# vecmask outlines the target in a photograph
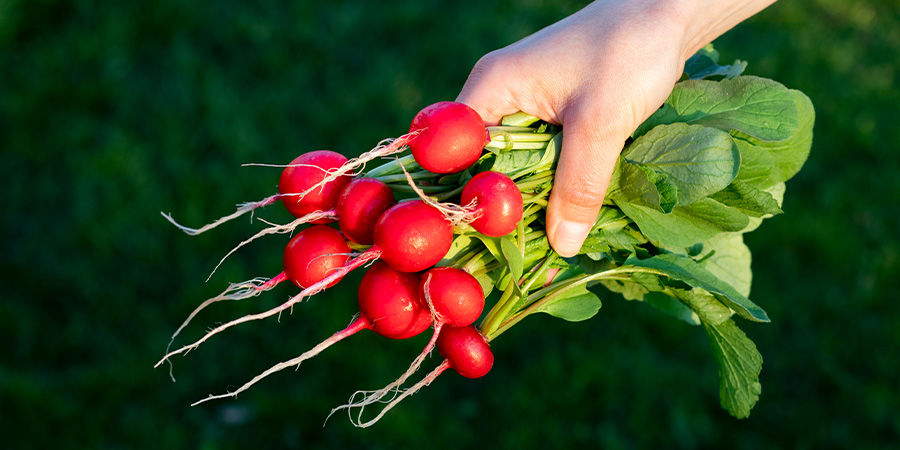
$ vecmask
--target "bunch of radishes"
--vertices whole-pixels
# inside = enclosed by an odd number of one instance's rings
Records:
[[[288,279],[302,290],[282,305],[261,313],[244,316],[213,328],[196,342],[166,353],[157,366],[175,355],[186,353],[221,331],[238,324],[279,314],[303,299],[337,284],[351,270],[369,265],[358,290],[360,317],[345,328],[296,358],[277,364],[235,391],[198,401],[237,395],[268,374],[302,363],[337,342],[366,328],[391,339],[412,338],[430,327],[435,330],[429,343],[404,374],[388,386],[343,406],[348,408],[372,404],[390,395],[395,397],[375,419],[361,425],[373,424],[392,406],[428,383],[449,367],[468,378],[483,377],[492,367],[493,358],[487,338],[472,325],[482,314],[486,295],[479,280],[472,274],[485,265],[455,264],[463,268],[434,266],[446,258],[456,235],[479,234],[490,239],[512,234],[521,224],[525,205],[545,206],[547,189],[531,192],[547,183],[531,184],[529,201],[524,203],[521,189],[508,175],[493,171],[462,174],[479,160],[486,145],[491,143],[491,134],[478,114],[463,103],[439,102],[420,111],[412,122],[409,134],[384,142],[352,161],[332,151],[315,151],[303,154],[284,167],[279,183],[279,193],[261,201],[240,205],[236,212],[199,229],[184,228],[164,213],[165,217],[188,234],[198,234],[255,209],[280,201],[297,220],[285,225],[271,225],[237,247],[266,234],[291,232],[304,223],[312,224],[289,240],[283,255],[284,271],[271,279],[257,278],[230,286],[223,293],[202,303],[173,335],[172,341],[199,311],[215,301],[250,298]],[[445,360],[430,375],[400,395],[396,395],[404,381],[413,374],[436,345]],[[365,163],[402,152],[409,149],[413,160],[405,156],[365,173]],[[411,191],[416,197],[396,201],[395,190],[402,196]],[[439,202],[459,195],[459,204]],[[511,142],[508,133],[498,139]],[[537,210],[530,210],[533,221]]]

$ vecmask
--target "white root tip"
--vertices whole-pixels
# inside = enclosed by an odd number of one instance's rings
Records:
[[[239,204],[235,212],[229,215],[222,217],[211,223],[205,225],[199,228],[192,228],[184,226],[178,223],[172,218],[171,214],[161,212],[161,215],[169,221],[173,225],[185,233],[192,236],[200,234],[238,217],[246,213],[256,209],[274,203],[279,197],[278,193],[259,201]]]
[[[423,388],[427,386],[449,367],[449,361],[445,360],[421,380],[406,390],[394,389],[395,393],[389,401],[385,400],[379,402],[387,402],[387,405],[381,410],[377,416],[370,420],[365,422],[362,421],[362,415],[365,409],[365,405],[360,406],[356,418],[353,417],[352,409],[346,405],[341,406],[333,409],[326,419],[326,424],[328,419],[336,412],[341,409],[348,409],[348,416],[351,422],[355,427],[362,428],[366,428],[376,423],[391,409],[404,399],[416,393]],[[360,394],[367,395],[366,391],[358,391],[351,396],[349,404],[353,404],[356,396]]]

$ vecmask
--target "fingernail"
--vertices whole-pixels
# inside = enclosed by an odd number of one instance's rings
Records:
[[[588,224],[564,220],[559,223],[554,231],[554,248],[562,257],[570,257],[576,255],[579,251],[590,230],[592,224]]]

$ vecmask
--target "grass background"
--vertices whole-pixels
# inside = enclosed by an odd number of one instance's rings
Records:
[[[477,58],[576,11],[584,2],[507,1],[411,2],[389,5],[372,2],[149,2],[0,0],[0,140],[3,194],[0,317],[0,429],[7,448],[276,448],[567,447],[591,445],[607,448],[884,448],[900,439],[900,307],[895,295],[900,287],[900,128],[897,123],[900,22],[896,1],[782,1],[717,40],[723,60],[748,59],[750,72],[807,92],[818,110],[813,151],[805,169],[789,183],[784,213],[746,237],[754,256],[753,298],[770,312],[772,325],[741,323],[764,355],[763,396],[748,420],[734,420],[718,407],[716,366],[702,330],[666,318],[648,307],[609,296],[597,318],[576,325],[544,317],[528,319],[494,344],[497,361],[490,376],[473,382],[450,374],[397,408],[375,427],[357,431],[342,416],[321,427],[326,413],[356,389],[380,387],[400,373],[426,337],[399,343],[375,337],[351,339],[294,372],[277,375],[236,399],[190,408],[189,402],[240,383],[273,363],[294,356],[345,324],[356,308],[353,287],[339,288],[297,308],[292,316],[236,328],[176,363],[177,384],[170,383],[165,370],[151,369],[172,331],[197,302],[218,292],[226,282],[278,273],[284,240],[271,238],[240,251],[208,285],[201,282],[223,251],[254,228],[239,222],[192,239],[167,226],[157,212],[170,210],[186,223],[198,224],[227,212],[236,201],[254,200],[275,191],[278,169],[240,168],[245,161],[282,162],[311,149],[329,148],[352,155],[404,130],[415,111],[434,101],[454,98]],[[204,326],[278,303],[292,291],[283,287],[257,301],[212,307],[185,336],[197,336]],[[263,216],[284,221],[277,207]]]

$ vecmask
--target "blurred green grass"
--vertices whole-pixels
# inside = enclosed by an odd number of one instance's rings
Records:
[[[777,4],[716,41],[724,59],[748,59],[749,73],[773,78],[810,95],[817,111],[814,147],[805,169],[789,183],[784,212],[747,237],[754,256],[753,298],[771,313],[772,325],[743,324],[765,357],[762,397],[749,420],[734,420],[718,407],[716,368],[702,331],[671,320],[646,307],[608,295],[600,316],[576,325],[547,318],[528,319],[494,344],[497,360],[493,374],[476,382],[449,375],[398,407],[374,428],[358,431],[340,416],[321,427],[326,413],[357,389],[380,387],[397,375],[425,341],[394,342],[375,337],[351,339],[294,372],[273,377],[236,400],[190,408],[189,402],[242,382],[274,362],[292,357],[347,323],[355,309],[353,287],[339,288],[297,307],[292,316],[236,328],[174,364],[178,383],[170,383],[165,369],[152,369],[170,334],[197,302],[219,291],[226,282],[279,272],[282,240],[273,237],[240,251],[207,285],[201,282],[223,251],[254,228],[240,222],[192,239],[167,226],[157,212],[170,211],[186,223],[198,224],[228,212],[234,203],[263,197],[276,189],[277,169],[239,167],[244,162],[282,162],[311,149],[329,148],[351,155],[405,129],[414,112],[430,102],[454,98],[476,58],[576,11],[583,2],[419,2],[388,5],[365,2],[106,2],[0,1],[0,132],[4,165],[0,321],[0,425],[7,448],[99,448],[497,447],[711,448],[887,448],[900,437],[900,308],[894,297],[900,286],[900,159],[897,121],[900,21],[895,2],[796,1]],[[211,308],[184,337],[197,336],[205,326],[282,301],[292,291],[285,287],[256,300]],[[285,212],[272,210],[261,215],[283,221]]]

